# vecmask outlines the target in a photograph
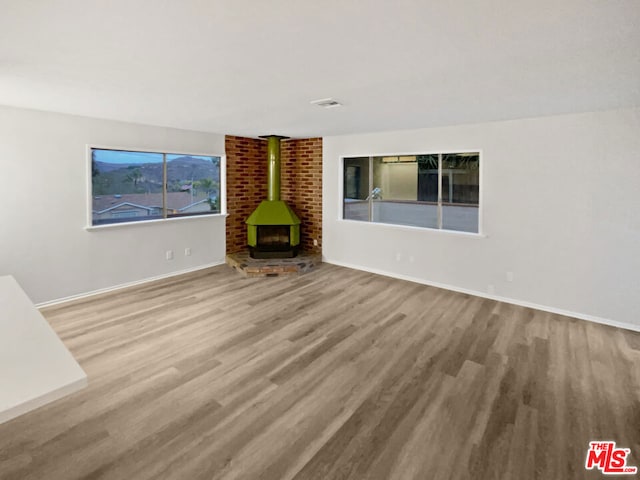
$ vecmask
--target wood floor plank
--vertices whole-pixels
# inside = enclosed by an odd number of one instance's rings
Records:
[[[324,264],[304,277],[244,278],[225,265],[45,308],[42,312],[89,375],[89,388],[0,425],[0,479],[66,480],[93,479],[222,479],[456,479],[601,479],[601,473],[583,469],[589,440],[613,440],[632,451],[629,465],[640,465],[640,334],[351,269]]]

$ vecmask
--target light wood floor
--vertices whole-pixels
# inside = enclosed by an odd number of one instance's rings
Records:
[[[640,334],[339,267],[324,264],[315,272],[296,278],[246,279],[224,266],[46,309],[44,314],[89,375],[89,388],[0,426],[0,479],[89,479],[399,479],[567,479],[604,478],[600,473],[583,470],[589,440],[613,440],[633,453],[628,464],[640,466]]]

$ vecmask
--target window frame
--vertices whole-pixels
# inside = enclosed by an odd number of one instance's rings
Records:
[[[226,155],[217,153],[206,153],[190,151],[168,150],[160,149],[116,146],[110,145],[86,144],[86,159],[86,220],[85,230],[89,231],[125,227],[136,225],[142,225],[218,217],[227,217],[226,181]],[[163,155],[163,174],[166,182],[166,155],[205,156],[220,158],[219,166],[220,170],[220,213],[201,213],[190,215],[184,215],[144,220],[137,220],[96,225],[93,224],[93,196],[92,167],[93,150],[110,150],[128,152],[153,153]],[[163,210],[166,210],[166,184],[163,190]]]
[[[483,150],[479,148],[446,148],[448,149],[385,152],[344,154],[339,157],[338,186],[339,199],[338,206],[338,220],[342,222],[354,223],[360,225],[370,225],[411,230],[437,232],[441,234],[480,237],[487,237],[483,227],[483,220],[484,190],[483,186],[484,156]],[[372,188],[373,174],[371,168],[374,157],[403,156],[437,155],[439,159],[438,177],[438,195],[440,204],[442,192],[442,171],[441,164],[443,154],[478,153],[478,232],[472,232],[420,226],[381,222],[371,220],[371,212],[368,221],[356,220],[344,218],[344,179],[345,159],[354,158],[369,158],[370,171],[369,176],[369,183]],[[369,204],[369,210],[371,210],[372,202],[370,199]]]

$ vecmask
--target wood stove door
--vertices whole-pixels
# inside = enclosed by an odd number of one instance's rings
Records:
[[[263,251],[285,251],[290,249],[290,226],[286,225],[262,225],[257,227],[257,243],[256,248]]]

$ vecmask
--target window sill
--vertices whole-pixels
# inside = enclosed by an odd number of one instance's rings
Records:
[[[488,238],[488,235],[481,233],[470,232],[422,227],[397,224],[391,224],[379,222],[373,222],[356,220],[342,219],[337,219],[341,222],[349,224],[353,224],[373,226],[380,226],[386,228],[391,228],[409,231],[436,232],[440,234],[474,238]]]
[[[218,214],[198,215],[172,218],[147,220],[139,221],[116,223],[100,225],[90,225],[83,228],[87,231],[97,231],[110,229],[131,227],[162,223],[196,220],[209,219],[214,218],[227,217],[228,213],[220,213]]]

